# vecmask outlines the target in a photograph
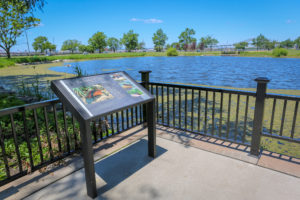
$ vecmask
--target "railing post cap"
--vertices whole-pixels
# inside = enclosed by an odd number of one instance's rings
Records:
[[[255,79],[256,82],[261,83],[266,83],[271,82],[269,81],[271,80],[266,77],[259,77]]]
[[[139,71],[139,73],[151,73],[153,71],[149,70],[143,70]]]

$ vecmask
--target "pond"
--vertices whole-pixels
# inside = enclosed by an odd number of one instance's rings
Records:
[[[142,57],[130,58],[95,60],[67,63],[63,66],[49,68],[58,72],[74,73],[74,66],[78,65],[85,74],[93,74],[116,71],[125,71],[137,80],[140,80],[139,70],[151,70],[150,80],[154,82],[175,82],[189,84],[189,83],[196,84],[219,86],[227,86],[239,88],[255,88],[256,86],[254,79],[258,77],[267,77],[272,80],[267,87],[271,89],[291,89],[300,90],[300,59],[286,58],[261,58],[239,57],[211,56],[182,56],[178,57]]]

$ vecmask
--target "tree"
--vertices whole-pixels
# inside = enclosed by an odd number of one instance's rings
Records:
[[[274,40],[272,41],[270,41],[266,42],[266,48],[269,50],[274,49],[276,46],[278,42]]]
[[[248,46],[248,42],[240,42],[235,44],[234,43],[235,49],[240,50],[246,50],[244,49]]]
[[[200,40],[200,45],[202,44],[204,48],[210,47],[211,51],[213,46],[218,44],[219,43],[218,40],[210,36],[205,36],[207,37],[201,37]]]
[[[17,1],[15,2],[11,0],[7,1],[0,1],[0,46],[6,53],[8,58],[12,57],[11,56],[10,54],[10,50],[16,43],[16,39],[26,30],[32,27],[34,27],[38,25],[40,21],[39,19],[33,17],[32,13],[29,8],[25,5],[24,1]]]
[[[294,42],[296,46],[297,50],[298,49],[300,48],[300,36],[294,40]]]
[[[295,42],[290,39],[286,39],[288,40],[285,40],[281,42],[280,43],[280,47],[287,48],[293,48],[295,44],[293,43]]]
[[[42,53],[47,49],[48,48],[46,48],[48,44],[46,46],[46,44],[48,41],[47,37],[43,36],[40,36],[35,38],[33,43],[32,46],[33,48],[36,52],[39,51]]]
[[[158,29],[153,35],[152,39],[154,44],[155,50],[158,52],[162,51],[165,44],[168,39],[167,35],[164,33],[162,29]]]
[[[56,50],[56,45],[51,43],[48,41],[47,40],[44,44],[43,48],[45,49],[43,50],[49,50],[51,52]]]
[[[171,45],[171,47],[176,48],[178,50],[180,50],[180,44],[177,42],[173,42]]]
[[[141,41],[143,42],[138,43],[137,49],[140,50],[145,49],[145,42]]]
[[[252,41],[253,45],[257,47],[257,51],[259,49],[266,49],[267,44],[269,41],[264,35],[260,34],[260,35],[253,39]]]
[[[93,47],[92,47],[89,45],[85,45],[81,44],[80,46],[79,44],[79,48],[78,46],[79,51],[83,53],[84,52],[93,53],[94,52]]]
[[[192,36],[196,34],[195,33],[194,29],[192,29],[186,28],[185,31],[184,31],[180,34],[178,38],[179,38],[179,42],[182,48],[186,51],[187,51],[188,47],[189,44],[196,41],[196,39]]]
[[[112,37],[107,40],[107,44],[114,53],[120,46],[120,43],[118,39],[113,37]]]
[[[99,50],[100,53],[104,51],[104,50],[107,45],[106,39],[106,35],[102,32],[98,32],[94,34],[88,41],[89,45],[93,48],[94,52],[95,50]]]
[[[64,41],[62,46],[61,49],[61,50],[65,51],[63,50],[68,50],[72,52],[72,53],[77,50],[80,44],[80,43],[79,41],[74,39],[75,40],[68,40]]]
[[[122,40],[121,38],[121,43],[126,47],[126,51],[127,49],[130,53],[133,49],[134,51],[138,46],[138,36],[139,36],[138,34],[133,32],[133,30],[129,30],[128,33],[124,33],[123,36]]]

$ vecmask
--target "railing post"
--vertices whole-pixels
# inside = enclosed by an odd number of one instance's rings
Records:
[[[255,106],[254,118],[253,125],[253,130],[251,143],[251,147],[250,154],[257,156],[259,155],[260,147],[261,136],[263,121],[264,109],[267,84],[270,80],[264,77],[260,77],[255,79],[257,83],[256,97]]]
[[[149,78],[149,74],[153,71],[147,70],[142,70],[144,71],[139,71],[140,75],[141,73],[141,78],[142,84],[145,88],[146,89],[149,91],[149,84],[148,84],[150,79]],[[144,122],[143,124],[145,128],[147,125],[147,116],[146,109],[147,111],[147,106],[145,103],[143,106],[143,115]]]

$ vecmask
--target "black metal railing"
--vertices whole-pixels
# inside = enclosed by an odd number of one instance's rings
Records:
[[[0,144],[1,148],[0,173],[0,186],[52,163],[62,159],[80,150],[80,141],[79,124],[71,113],[67,111],[60,101],[56,99],[0,110]],[[104,117],[97,121],[91,122],[94,144],[106,138],[122,132],[143,123],[142,106],[136,106]]]
[[[221,88],[186,85],[170,84],[153,82],[149,81],[149,75],[152,71],[141,71],[142,84],[156,97],[156,114],[158,124],[183,130],[244,145],[251,147],[251,154],[255,155],[259,155],[262,144],[268,146],[268,143],[277,143],[272,146],[278,147],[282,140],[297,145],[292,151],[299,151],[300,135],[300,111],[299,106],[300,96],[273,94],[266,93],[267,83],[270,81],[266,78],[258,78],[254,80],[258,83],[256,92],[250,91],[225,89]],[[290,149],[295,146],[287,145]],[[292,155],[300,155],[296,153],[292,152]],[[267,147],[267,149],[272,151],[272,148]],[[270,137],[271,140],[265,139]]]

